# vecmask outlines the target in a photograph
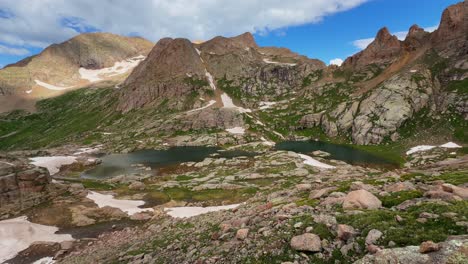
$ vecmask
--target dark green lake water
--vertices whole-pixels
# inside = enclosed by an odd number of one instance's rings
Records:
[[[138,164],[142,164],[147,167],[154,169],[185,162],[199,162],[212,155],[216,155],[216,157],[232,158],[242,156],[254,156],[255,153],[243,151],[220,151],[220,148],[212,147],[175,147],[165,150],[142,150],[124,154],[114,154],[106,155],[101,157],[102,163],[94,168],[83,173],[82,178],[108,178],[131,173],[143,172],[134,165]]]
[[[374,167],[390,167],[388,168],[398,167],[398,164],[394,162],[368,152],[353,148],[349,146],[335,144],[319,141],[283,141],[285,142],[278,143],[275,148],[278,150],[284,150],[291,151],[303,154],[309,154],[314,151],[319,150],[327,152],[331,154],[327,159],[331,159],[340,160],[350,164]]]

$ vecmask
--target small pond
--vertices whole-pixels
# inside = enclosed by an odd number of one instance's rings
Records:
[[[278,150],[284,150],[291,151],[303,154],[311,154],[311,152],[318,150],[327,152],[331,154],[327,159],[331,159],[340,160],[350,164],[372,167],[384,167],[393,168],[398,167],[398,164],[393,161],[384,158],[365,151],[354,148],[350,146],[336,144],[320,141],[285,141],[277,144],[275,148]]]
[[[174,147],[163,150],[142,150],[124,154],[111,154],[100,157],[102,163],[94,168],[85,172],[80,176],[83,178],[98,179],[114,177],[119,175],[142,172],[138,164],[155,169],[186,162],[199,162],[210,156],[222,157],[228,159],[243,156],[253,156],[257,153],[236,150],[230,151],[225,151],[215,147],[208,147],[198,146],[196,147]]]

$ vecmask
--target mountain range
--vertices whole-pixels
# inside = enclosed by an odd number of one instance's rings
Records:
[[[83,34],[61,44],[52,45],[39,54],[0,69],[0,98],[3,112],[24,108],[33,112],[36,100],[63,94],[67,91],[89,86],[112,87],[110,95],[115,101],[109,109],[126,115],[131,112],[155,111],[156,115],[143,119],[144,126],[153,131],[195,131],[241,127],[254,135],[277,139],[303,134],[322,135],[329,138],[340,138],[358,144],[377,144],[396,141],[416,133],[416,123],[430,120],[439,122],[453,120],[446,125],[450,137],[466,138],[466,121],[468,117],[467,83],[468,69],[468,26],[467,15],[468,3],[465,1],[449,7],[444,11],[438,29],[430,34],[415,24],[410,28],[406,39],[402,41],[390,34],[387,28],[382,28],[368,47],[345,60],[342,66],[327,66],[319,60],[299,55],[285,48],[259,47],[249,32],[232,38],[216,37],[208,41],[193,43],[186,39],[163,38],[154,45],[147,40],[104,33]]]

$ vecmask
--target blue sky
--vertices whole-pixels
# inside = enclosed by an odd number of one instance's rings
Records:
[[[442,12],[446,7],[460,1],[444,0],[264,0],[211,1],[197,0],[144,0],[138,1],[122,0],[117,2],[110,0],[82,0],[72,1],[50,0],[45,4],[41,1],[19,0],[1,0],[0,5],[0,67],[37,53],[50,44],[61,42],[82,32],[103,31],[126,35],[140,35],[155,42],[162,37],[185,37],[193,40],[208,39],[218,35],[232,36],[247,31],[253,32],[257,42],[262,46],[281,46],[313,58],[318,58],[327,63],[336,58],[343,59],[357,52],[370,41],[381,27],[386,26],[401,38],[411,25],[417,24],[425,28],[432,28],[438,25]]]

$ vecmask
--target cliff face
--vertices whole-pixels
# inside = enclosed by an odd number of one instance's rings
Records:
[[[15,164],[0,160],[0,218],[6,217],[9,215],[16,214],[21,211],[32,207],[46,201],[49,197],[48,185],[50,184],[51,178],[47,170],[47,169],[24,164]]]

